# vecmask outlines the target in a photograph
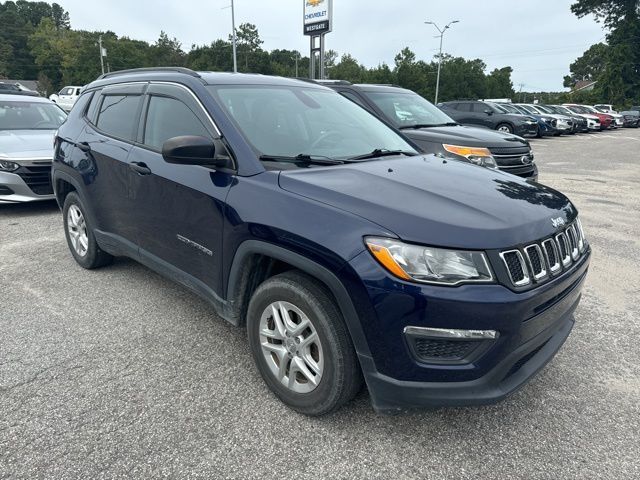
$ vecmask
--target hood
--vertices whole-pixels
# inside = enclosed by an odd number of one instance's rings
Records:
[[[7,157],[14,159],[52,159],[53,155],[53,142],[55,130],[0,130],[0,158]]]
[[[579,115],[581,117],[588,119],[600,121],[600,119],[598,116],[590,114],[576,114]]]
[[[574,219],[577,213],[570,201],[557,191],[541,185],[528,183],[516,176],[462,162],[447,160],[431,155],[404,157],[335,166],[280,172],[279,183],[284,190],[324,203],[367,219],[391,231],[405,241],[421,244],[457,248],[480,249],[506,248],[540,239],[556,232],[551,220],[560,217],[568,223]]]
[[[528,147],[529,143],[524,139],[515,135],[509,134],[487,129],[481,128],[462,126],[444,126],[440,127],[431,127],[414,130],[415,129],[405,129],[401,132],[413,140],[418,141],[427,141],[441,144],[446,143],[455,145],[494,148],[507,147]]]
[[[508,113],[504,114],[500,114],[509,118],[513,121],[519,121],[523,122],[528,120],[531,121],[537,122],[537,119],[532,115],[527,114],[527,115],[523,114]]]

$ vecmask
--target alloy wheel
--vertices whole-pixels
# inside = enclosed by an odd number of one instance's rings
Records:
[[[293,392],[305,394],[313,391],[319,384],[322,378],[324,363],[323,351],[319,336],[312,322],[302,310],[289,302],[280,301],[269,304],[261,316],[259,327],[259,339],[264,358],[270,370],[277,380]]]
[[[88,239],[86,223],[82,212],[77,205],[71,205],[68,210],[67,217],[67,229],[69,234],[69,238],[73,248],[80,257],[84,257],[87,253],[88,249]]]

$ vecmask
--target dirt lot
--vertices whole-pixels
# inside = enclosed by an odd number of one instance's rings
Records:
[[[337,414],[313,420],[293,413],[270,394],[253,367],[243,332],[217,319],[202,300],[130,260],[118,260],[112,267],[90,272],[75,266],[64,241],[60,215],[54,204],[0,206],[0,478],[105,478],[128,477],[231,478],[613,478],[640,478],[640,286],[640,129],[533,141],[542,182],[567,193],[580,210],[583,224],[593,249],[592,265],[573,333],[556,358],[526,387],[499,405],[479,408],[449,409],[396,417],[374,415],[365,392]]]

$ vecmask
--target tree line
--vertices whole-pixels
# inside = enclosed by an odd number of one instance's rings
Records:
[[[578,0],[571,7],[572,12],[581,18],[591,14],[607,29],[606,42],[593,45],[570,65],[570,75],[564,77],[564,86],[572,88],[580,81],[596,81],[593,91],[575,94],[580,99],[591,103],[603,101],[622,107],[640,103],[640,3],[636,0]]]
[[[103,32],[72,29],[69,15],[59,4],[18,0],[0,2],[0,78],[37,79],[41,89],[48,94],[66,85],[85,85],[101,74],[98,41],[100,35],[107,54],[105,65],[107,70],[160,66],[184,66],[196,70],[229,71],[233,69],[231,38],[220,38],[207,45],[194,45],[186,52],[179,40],[161,32],[157,40],[152,43],[118,35],[110,31]],[[503,98],[530,101],[537,99],[550,103],[571,101],[595,103],[604,102],[624,105],[638,101],[640,94],[640,25],[637,1],[621,0],[578,0],[571,9],[578,16],[593,14],[609,29],[608,42],[595,45],[571,65],[571,75],[565,78],[565,86],[571,87],[579,80],[597,79],[596,89],[592,92],[566,93],[535,93],[515,91],[511,77],[513,70],[508,66],[487,72],[487,65],[481,60],[443,55],[439,98],[443,101],[457,99]],[[329,78],[348,80],[352,82],[394,84],[413,90],[430,99],[434,97],[438,58],[427,61],[421,60],[407,47],[395,56],[393,64],[382,63],[372,68],[363,66],[349,53],[339,54],[331,49],[326,54],[326,71]],[[310,58],[294,50],[280,49],[265,51],[256,25],[245,23],[237,28],[238,71],[294,77],[308,77]]]
[[[43,91],[50,93],[66,85],[85,85],[101,74],[98,40],[102,35],[102,43],[107,52],[105,63],[107,69],[112,71],[130,68],[160,66],[184,66],[196,70],[231,71],[233,67],[231,38],[218,39],[207,45],[192,45],[188,52],[184,50],[179,40],[161,32],[157,41],[150,43],[114,33],[71,29],[69,14],[57,3],[19,1],[0,2],[0,77],[19,79],[37,79]],[[331,49],[326,54],[326,70],[330,78],[359,82],[396,84],[416,91],[428,98],[434,98],[437,64],[435,60],[428,62],[418,60],[415,53],[406,47],[395,58],[393,65],[383,63],[373,68],[366,68],[348,53],[341,55]],[[440,94],[442,100],[463,98],[512,97],[514,93],[511,78],[512,68],[506,67],[486,73],[487,65],[479,59],[472,60],[444,55]],[[238,71],[294,77],[308,77],[310,58],[294,50],[279,49],[264,51],[257,26],[245,22],[237,30]]]

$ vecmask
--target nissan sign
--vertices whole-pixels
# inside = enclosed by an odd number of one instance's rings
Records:
[[[319,35],[330,32],[332,28],[332,8],[333,0],[303,0],[304,4],[304,19],[303,23],[305,35]]]

